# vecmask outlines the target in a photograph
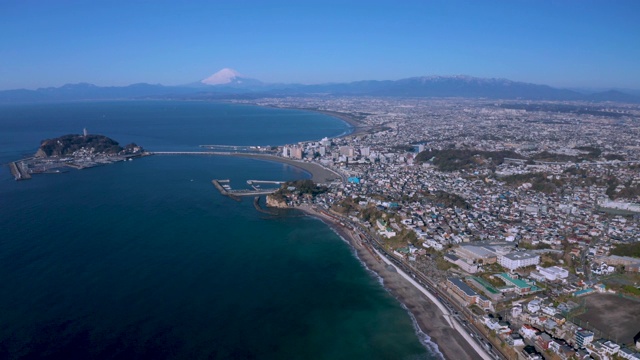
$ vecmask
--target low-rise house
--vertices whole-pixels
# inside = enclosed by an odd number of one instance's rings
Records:
[[[507,338],[507,343],[512,346],[524,346],[524,340],[520,334],[510,334]]]
[[[629,360],[640,360],[640,353],[637,352],[631,349],[624,347],[625,348],[621,348],[617,355],[618,357]]]
[[[534,339],[540,331],[536,328],[528,324],[523,324],[519,331],[520,334],[524,337],[530,339]]]
[[[602,343],[602,347],[605,351],[608,354],[612,356],[613,355],[617,354],[620,350],[620,346],[612,341],[609,340]]]
[[[541,308],[541,300],[537,299],[534,299],[527,304],[527,310],[528,312],[533,314],[538,312]]]
[[[574,337],[576,345],[579,348],[583,348],[590,344],[594,339],[594,333],[590,331],[581,328],[576,331],[576,332]]]
[[[529,346],[525,346],[521,352],[521,354],[525,360],[542,360],[544,359],[540,353],[536,350],[534,346],[527,345]]]
[[[564,360],[570,359],[570,358],[574,357],[576,353],[574,349],[567,344],[564,340],[557,339],[553,339],[549,344],[549,350],[555,353],[559,357]]]
[[[546,350],[549,348],[549,344],[552,342],[552,338],[549,334],[542,332],[544,333],[539,334],[536,339],[536,343],[541,349]]]
[[[544,305],[546,306],[542,306],[541,309],[543,313],[549,315],[549,316],[553,316],[557,313],[557,309],[551,305]]]

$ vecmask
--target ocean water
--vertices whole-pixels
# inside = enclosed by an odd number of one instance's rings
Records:
[[[35,176],[31,181],[15,182],[5,165],[0,171],[0,358],[19,359],[433,359],[421,342],[406,311],[356,259],[348,245],[320,221],[291,212],[284,216],[270,216],[256,212],[250,198],[238,203],[220,195],[210,183],[213,178],[230,178],[232,187],[241,188],[247,179],[289,180],[309,177],[305,172],[283,164],[238,158],[199,156],[156,156],[62,174]],[[122,143],[135,142],[150,150],[197,150],[199,144],[275,145],[338,135],[348,130],[343,122],[325,115],[299,111],[204,102],[90,102],[82,103],[0,107],[0,160],[3,164],[35,151],[41,139],[87,130],[114,138]]]

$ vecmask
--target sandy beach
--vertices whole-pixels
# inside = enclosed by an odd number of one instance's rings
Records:
[[[350,136],[355,136],[371,132],[374,128],[364,123],[359,119],[352,115],[348,113],[310,108],[285,107],[271,106],[265,106],[275,108],[284,109],[301,110],[319,113],[331,116],[339,119],[345,122],[350,126],[351,130],[347,133],[339,137]],[[258,106],[264,106],[263,104]]]
[[[249,158],[284,163],[301,169],[309,173],[310,173],[312,179],[317,183],[331,182],[335,180],[344,180],[341,175],[319,164],[311,162],[308,162],[286,158],[274,155],[264,154],[240,153],[228,153],[223,156],[233,156]]]
[[[385,287],[398,301],[404,305],[414,318],[419,331],[429,336],[431,341],[425,342],[427,346],[443,355],[444,359],[476,359],[480,357],[459,332],[449,325],[441,310],[421,292],[395,271],[391,270],[375,253],[371,248],[367,249],[368,245],[362,244],[358,236],[349,229],[339,225],[334,219],[308,206],[301,206],[296,208],[311,216],[318,218],[327,224],[351,245],[356,255],[367,268],[382,278]]]
[[[358,236],[353,231],[342,226],[333,218],[317,211],[307,204],[296,208],[311,216],[322,220],[351,245],[354,250],[355,254],[368,270],[373,272],[383,280],[385,289],[401,303],[413,317],[422,341],[433,352],[439,354],[445,359],[468,360],[482,358],[461,334],[450,325],[440,308],[415,286],[384,262],[380,256],[367,243],[362,243]],[[316,182],[329,182],[338,179],[345,181],[341,175],[316,163],[302,161],[266,154],[229,153],[228,156],[236,156],[283,163],[297,167],[311,174],[312,179]],[[358,120],[348,114],[335,112],[310,109],[298,109],[318,112],[339,118],[352,126],[353,131],[343,136],[350,136],[365,133],[371,129],[363,126]]]

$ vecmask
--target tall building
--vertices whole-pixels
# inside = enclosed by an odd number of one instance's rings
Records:
[[[339,150],[340,154],[341,155],[349,157],[353,157],[355,155],[354,150],[355,149],[351,146],[341,146]]]
[[[291,148],[291,150],[290,157],[296,159],[302,159],[303,155],[302,148],[299,146],[296,145]]]

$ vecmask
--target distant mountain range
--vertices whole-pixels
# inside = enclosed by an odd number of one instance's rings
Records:
[[[623,91],[615,90],[585,93],[573,90],[555,88],[545,85],[511,81],[506,79],[491,79],[466,76],[437,76],[415,77],[392,81],[392,80],[379,81],[375,80],[311,85],[293,84],[271,84],[245,77],[234,70],[226,68],[201,81],[181,86],[167,86],[142,83],[118,87],[102,87],[86,83],[70,84],[55,88],[42,88],[34,90],[23,89],[0,91],[0,103],[58,102],[63,101],[123,99],[219,99],[322,95],[347,96],[418,97],[440,98],[449,97],[499,99],[546,100],[578,100],[600,102],[640,103],[640,91],[634,90]]]

